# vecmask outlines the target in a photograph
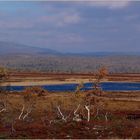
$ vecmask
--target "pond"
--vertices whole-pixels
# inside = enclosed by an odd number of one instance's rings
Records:
[[[105,82],[101,83],[101,88],[105,91],[140,91],[140,83],[136,83],[120,82],[121,83],[117,82]],[[42,85],[41,87],[51,92],[64,92],[75,91],[76,88],[78,84],[63,84],[59,85],[61,84],[57,85],[58,84],[54,85]],[[8,90],[15,91],[20,91],[24,90],[25,86],[11,86],[6,88],[8,88]],[[91,90],[93,86],[93,84],[91,83],[85,83],[84,86],[85,87],[81,90]]]

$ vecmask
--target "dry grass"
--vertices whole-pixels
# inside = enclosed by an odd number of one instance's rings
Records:
[[[87,112],[84,107],[85,103],[85,97],[86,93],[85,92],[76,95],[73,93],[50,93],[43,96],[32,95],[36,102],[32,111],[29,115],[27,119],[23,120],[17,120],[14,126],[17,131],[11,134],[8,127],[7,129],[7,124],[12,124],[13,120],[17,118],[21,112],[23,103],[25,103],[24,96],[25,93],[13,93],[8,95],[8,101],[7,112],[0,113],[0,125],[1,123],[0,132],[0,137],[3,138],[46,138],[86,138],[84,139],[91,138],[140,138],[139,131],[140,133],[140,123],[135,120],[127,120],[127,114],[135,110],[139,110],[140,102],[132,101],[114,100],[110,97],[107,98],[106,92],[103,96],[93,96],[96,101],[97,105],[101,105],[99,113],[97,117],[95,117],[95,105],[91,106],[91,118],[90,122],[87,122]],[[66,122],[60,121],[56,123],[50,124],[49,121],[58,119],[58,112],[56,107],[59,106],[64,116],[68,116],[71,111],[72,113],[79,104],[83,105],[79,109],[78,113],[83,115],[83,122],[75,122],[71,119]],[[104,113],[108,112],[108,121],[105,120]],[[30,101],[27,100],[25,108],[30,105]],[[113,95],[113,99],[115,97],[115,93],[107,93]],[[124,114],[120,114],[121,111],[125,112]],[[123,93],[120,93],[120,98]],[[124,93],[125,95],[129,93]]]
[[[72,110],[74,109],[80,104],[84,106],[86,94],[84,92],[79,95],[81,96],[75,96],[74,93],[51,93],[44,96],[38,97],[37,95],[36,99],[36,103],[34,109],[35,114],[39,114],[37,113],[39,111],[41,113],[45,111],[50,111],[56,109],[56,106],[60,106],[62,109],[63,110]],[[130,93],[119,93],[119,97],[115,98],[115,93],[109,93],[104,94],[104,96],[98,96],[94,95],[94,99],[95,99],[98,106],[102,105],[102,109],[110,111],[131,111],[135,112],[140,111],[140,101],[138,97],[137,98],[138,93],[137,91],[135,101],[133,96],[133,98],[129,97],[125,98],[124,97]],[[24,103],[23,93],[17,93],[19,94],[14,94],[8,95],[8,100],[10,103],[10,105],[12,105],[21,110],[22,106]],[[110,95],[112,94],[113,96],[111,97]],[[109,95],[107,96],[106,94],[107,94]],[[118,94],[117,92],[116,94]],[[134,93],[133,95],[135,95]],[[123,95],[123,99],[122,97]],[[94,104],[93,105],[94,107]]]
[[[98,102],[98,104],[102,104],[106,110],[115,111],[133,111],[138,112],[136,111],[140,112],[140,92],[107,92],[102,95],[103,96],[98,96],[94,95],[94,96]]]

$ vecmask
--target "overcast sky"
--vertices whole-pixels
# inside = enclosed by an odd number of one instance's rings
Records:
[[[91,1],[71,2],[73,1],[66,2],[62,1],[52,2],[5,2],[0,2],[0,41],[7,41],[30,45],[40,47],[49,48],[57,50],[64,52],[94,52],[101,51],[120,52],[124,51],[129,52],[133,51],[140,52],[140,2],[120,1],[119,2],[112,0],[108,1]]]

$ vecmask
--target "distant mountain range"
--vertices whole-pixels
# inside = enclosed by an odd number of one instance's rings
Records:
[[[113,52],[93,52],[87,53],[89,52],[83,53],[62,53],[51,49],[35,47],[14,43],[6,42],[0,42],[0,67],[2,66],[12,70],[23,71],[36,71],[47,72],[51,72],[58,73],[56,72],[75,73],[87,73],[96,71],[99,67],[103,66],[107,67],[108,70],[113,73],[140,73],[140,54],[139,52],[135,53]]]
[[[7,54],[58,54],[60,53],[56,51],[51,49],[46,48],[42,48],[36,47],[26,45],[18,44],[19,43],[4,42],[0,41],[0,54],[4,54],[2,55]]]
[[[111,56],[116,55],[114,56],[119,55],[140,55],[140,52],[93,52],[77,53],[62,53],[58,51],[52,49],[44,48],[30,46],[16,43],[8,42],[6,42],[0,41],[0,55],[15,54],[39,54],[43,55],[48,54],[53,55],[51,54],[56,55],[73,56]]]

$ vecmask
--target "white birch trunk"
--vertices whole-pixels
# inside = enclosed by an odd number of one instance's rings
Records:
[[[24,111],[25,106],[23,105],[21,112],[18,118],[20,120]]]
[[[89,123],[90,119],[90,111],[89,106],[84,105],[86,106],[85,107],[88,113],[87,120]]]

